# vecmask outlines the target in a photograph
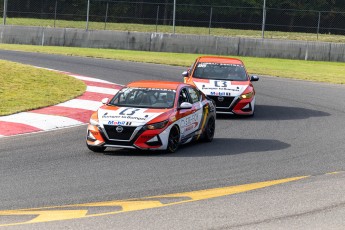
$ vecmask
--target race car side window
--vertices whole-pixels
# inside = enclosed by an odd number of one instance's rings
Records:
[[[184,88],[180,91],[179,98],[179,104],[180,106],[183,102],[187,102],[192,103],[189,98],[187,90]]]
[[[199,100],[202,101],[206,98],[204,94],[202,92],[202,90],[201,92],[198,88],[197,90],[199,94]]]
[[[196,89],[189,87],[188,86],[188,91],[193,104],[200,101],[200,94]]]

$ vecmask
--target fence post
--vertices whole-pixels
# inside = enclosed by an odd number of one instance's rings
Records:
[[[212,5],[210,9],[210,14],[209,27],[209,36],[210,34],[212,22],[213,9]]]
[[[55,2],[54,18],[54,29],[56,26],[57,12],[57,3],[58,5],[57,0]]]
[[[4,0],[4,4],[3,15],[3,25],[6,25],[7,9],[7,0]]]
[[[89,25],[89,16],[90,4],[90,0],[88,0],[87,5],[87,11],[86,26],[86,31],[88,31]]]
[[[160,7],[158,4],[157,9],[156,22],[156,34],[158,32],[158,28],[159,16],[159,11]]]
[[[107,2],[106,7],[105,21],[104,30],[106,30],[107,20],[108,16],[109,2]]]
[[[319,37],[320,24],[321,16],[321,12],[319,11],[318,21],[317,32],[317,41]]]
[[[176,9],[176,0],[174,0],[173,11],[173,34],[175,34],[175,23]]]
[[[262,28],[262,39],[264,39],[265,28],[266,16],[266,0],[264,0],[263,7],[263,13]]]

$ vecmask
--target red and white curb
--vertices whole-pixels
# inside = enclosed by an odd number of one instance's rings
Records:
[[[102,105],[101,100],[104,98],[110,98],[114,96],[122,86],[111,82],[94,78],[74,74],[67,72],[57,71],[82,80],[87,86],[85,93],[77,98],[52,106],[27,112],[23,112],[6,116],[0,116],[0,138],[10,136],[27,133],[52,130],[56,129],[84,124],[88,122],[92,113]]]

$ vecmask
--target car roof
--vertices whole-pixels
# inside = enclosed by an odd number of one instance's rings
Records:
[[[182,86],[186,85],[186,84],[179,82],[168,81],[150,80],[142,80],[138,81],[132,82],[127,85],[127,87],[131,87],[146,88],[150,88],[165,89],[176,90],[180,87],[178,86]]]
[[[243,65],[243,63],[240,59],[227,57],[215,56],[202,56],[198,58],[199,63],[200,62],[207,62],[216,63],[233,64],[238,64]]]

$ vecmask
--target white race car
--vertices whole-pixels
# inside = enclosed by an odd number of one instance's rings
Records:
[[[169,152],[175,152],[180,144],[191,142],[193,140],[201,139],[209,142],[213,140],[215,129],[215,107],[212,101],[208,99],[204,94],[195,87],[187,84],[176,82],[152,81],[137,81],[129,84],[118,92],[111,100],[106,98],[101,101],[105,104],[97,110],[91,117],[87,130],[86,144],[89,149],[96,152],[102,152],[109,147],[148,150],[166,150]]]
[[[257,81],[260,79],[256,76],[249,76],[242,61],[238,59],[232,58],[213,56],[203,56],[198,58],[189,70],[182,73],[185,83],[193,85],[199,89],[216,103],[216,112],[220,113],[242,115],[253,115],[255,110],[255,90],[252,81]]]

